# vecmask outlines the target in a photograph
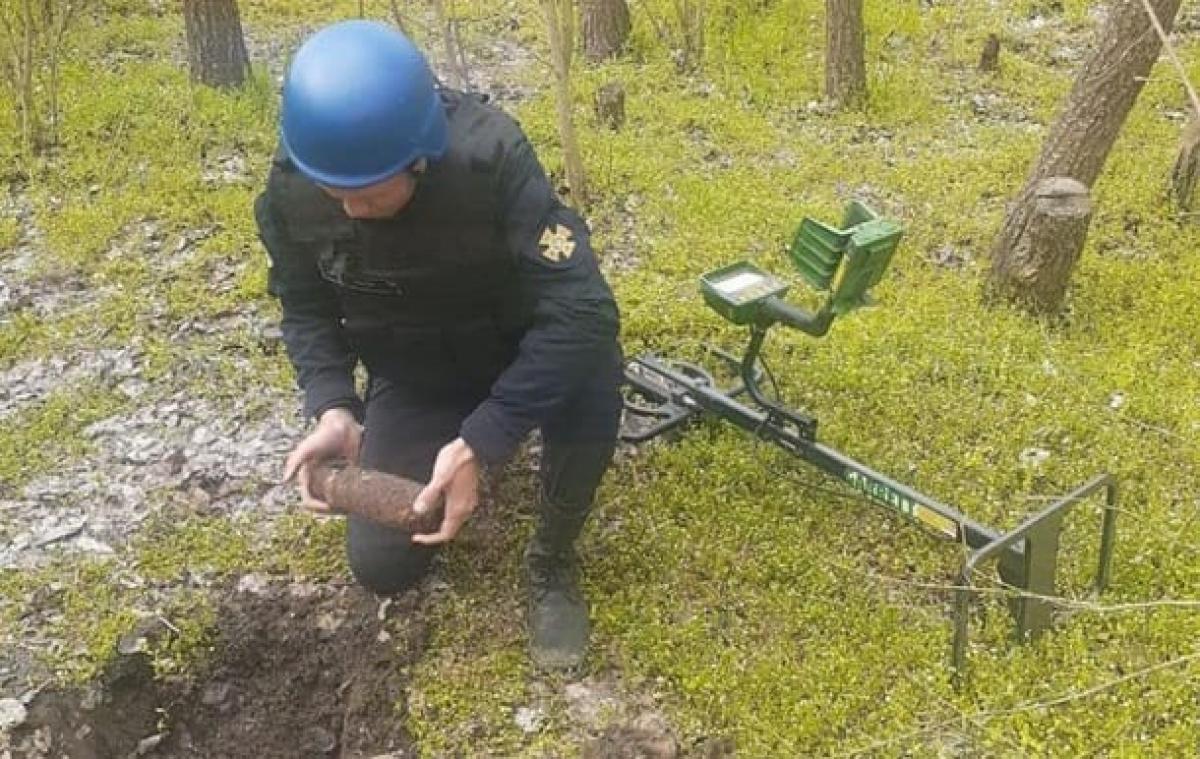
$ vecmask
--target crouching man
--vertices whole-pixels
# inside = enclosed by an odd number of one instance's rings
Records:
[[[422,578],[438,546],[452,540],[477,506],[480,466],[502,464],[535,427],[543,436],[538,524],[528,548],[530,653],[542,667],[574,667],[582,661],[589,633],[587,606],[580,593],[574,546],[614,449],[621,404],[617,306],[596,262],[583,219],[558,201],[527,138],[515,122],[476,97],[438,88],[423,55],[399,32],[378,22],[350,21],[326,27],[304,42],[294,58],[284,83],[280,146],[265,189],[255,203],[256,222],[270,258],[269,291],[281,301],[283,338],[315,427],[286,459],[284,479],[297,478],[305,505],[317,511],[329,510],[308,491],[312,465],[334,456],[427,483],[417,502],[418,511],[444,503],[444,519],[436,533],[414,535],[349,516],[347,552],[354,575],[365,587],[383,594],[404,590]],[[369,375],[364,399],[358,396],[352,373],[360,361]]]

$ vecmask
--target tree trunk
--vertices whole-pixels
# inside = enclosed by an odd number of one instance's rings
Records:
[[[21,58],[22,63],[18,73],[22,136],[22,149],[25,155],[30,156],[35,152],[35,137],[41,134],[41,127],[34,98],[35,35],[33,6],[31,0],[22,0],[23,36]]]
[[[682,73],[694,72],[700,68],[704,61],[706,40],[707,8],[707,0],[674,0],[675,15],[679,28],[679,49],[675,52],[677,69]]]
[[[623,86],[620,82],[611,82],[604,85],[597,90],[595,97],[595,110],[598,122],[606,126],[613,131],[620,131],[625,121],[625,92]]]
[[[1200,117],[1194,116],[1183,131],[1178,151],[1171,173],[1171,189],[1177,208],[1187,211],[1192,207],[1197,179],[1200,174]]]
[[[183,7],[188,48],[190,74],[193,81],[215,87],[237,87],[243,83],[248,70],[248,59],[236,0],[184,0]]]
[[[574,13],[573,0],[540,0],[548,26],[552,66],[556,85],[556,107],[567,181],[574,206],[581,207],[586,206],[587,194],[586,181],[581,154],[576,136],[573,117],[570,72],[574,42]]]
[[[993,277],[1003,283],[1004,290],[996,292],[1024,305],[1032,313],[1053,313],[1058,309],[1063,299],[1070,275],[1084,244],[1092,214],[1092,207],[1087,187],[1072,178],[1052,177],[1040,181],[1031,199],[1031,208],[1017,243],[1005,257],[994,262]]]
[[[393,23],[401,32],[407,36],[411,37],[406,25],[403,14],[398,4],[397,0],[389,0],[389,4]]]
[[[631,28],[630,15],[626,0],[582,0],[581,14],[585,56],[589,62],[597,63],[615,55],[623,48]]]
[[[989,297],[1002,296],[1038,305],[1036,311],[1049,312],[1059,309],[1072,268],[1054,265],[1014,278],[1011,273],[1020,269],[1010,261],[1030,243],[1031,224],[1041,180],[1051,177],[1070,177],[1090,189],[1102,171],[1105,161],[1161,50],[1161,43],[1140,0],[1115,0],[1109,6],[1107,18],[1094,49],[1078,75],[1062,111],[1048,135],[1026,183],[1009,210],[991,252],[992,265],[987,288]],[[1169,32],[1182,0],[1150,0],[1159,19]],[[1038,296],[1025,298],[1025,294],[1060,292],[1059,300],[1053,302]],[[1035,254],[1029,260],[1045,262],[1051,258]],[[1070,256],[1072,265],[1078,256],[1078,250]],[[1059,277],[1063,282],[1050,282]]]
[[[861,104],[867,95],[864,50],[863,0],[827,0],[826,96],[829,101],[841,106]]]
[[[999,71],[999,56],[1001,47],[999,38],[996,34],[992,33],[988,37],[982,49],[978,69],[980,72],[989,73],[994,73]]]
[[[469,73],[463,51],[459,42],[456,23],[448,14],[443,0],[433,0],[432,4],[436,20],[441,31],[445,60],[445,70],[453,76],[452,84],[456,89],[471,90]]]

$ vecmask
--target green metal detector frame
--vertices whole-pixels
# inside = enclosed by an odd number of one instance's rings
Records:
[[[818,337],[827,334],[835,317],[870,303],[869,289],[881,280],[903,235],[900,225],[881,218],[861,202],[852,202],[846,208],[840,228],[805,218],[799,226],[788,253],[800,274],[810,285],[830,293],[816,314],[791,305],[784,298],[788,286],[770,274],[744,261],[701,276],[700,289],[706,303],[727,320],[750,328],[750,341],[742,358],[716,352],[741,378],[736,386],[724,389],[701,367],[647,355],[627,363],[625,377],[631,391],[645,402],[626,401],[627,417],[638,417],[650,423],[621,433],[626,442],[646,441],[704,415],[720,418],[817,466],[872,501],[971,551],[962,565],[955,595],[951,667],[959,683],[965,671],[970,603],[978,594],[971,583],[981,562],[995,559],[1001,580],[1016,590],[1009,602],[1018,641],[1030,640],[1052,624],[1060,533],[1065,516],[1074,505],[1102,489],[1105,494],[1098,563],[1092,586],[1096,594],[1108,585],[1116,536],[1117,488],[1113,477],[1102,473],[1004,534],[970,519],[960,511],[916,491],[816,441],[817,420],[769,400],[761,390],[758,360],[768,328],[779,323]],[[753,407],[736,399],[749,394]]]

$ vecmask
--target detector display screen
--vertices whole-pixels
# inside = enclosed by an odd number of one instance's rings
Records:
[[[742,271],[731,274],[724,278],[714,281],[712,285],[720,294],[731,302],[737,304],[746,303],[772,294],[778,290],[779,283],[769,276],[753,271]]]
[[[762,275],[752,272],[742,272],[719,281],[713,285],[724,294],[731,295],[756,284],[761,284],[765,279]]]
[[[701,290],[706,304],[725,318],[737,324],[746,324],[755,321],[761,308],[770,298],[782,296],[787,291],[787,285],[747,262],[740,262],[709,272],[701,277]]]

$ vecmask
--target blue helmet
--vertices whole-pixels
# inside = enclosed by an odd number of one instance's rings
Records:
[[[356,20],[334,24],[317,32],[300,47],[291,64],[283,88],[281,136],[284,149],[301,172],[320,184],[343,189],[354,189],[378,183],[402,171],[420,158],[440,158],[448,146],[446,116],[426,59],[407,37],[384,23]]]

